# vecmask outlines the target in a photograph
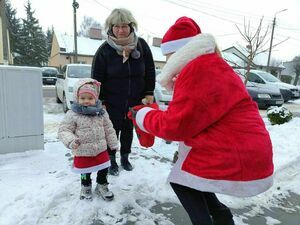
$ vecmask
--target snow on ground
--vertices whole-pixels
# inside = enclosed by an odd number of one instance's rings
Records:
[[[144,149],[140,147],[135,136],[130,157],[135,169],[130,172],[122,170],[118,177],[109,176],[110,187],[115,195],[115,201],[107,202],[94,196],[93,201],[85,201],[79,200],[80,184],[79,176],[70,172],[70,167],[72,158],[68,150],[57,139],[56,133],[60,122],[64,116],[60,105],[49,100],[44,102],[44,129],[45,149],[0,155],[0,188],[1,192],[0,213],[0,224],[7,225],[91,225],[98,225],[102,224],[109,225],[156,225],[187,225],[174,222],[169,214],[170,207],[162,207],[160,212],[154,211],[154,207],[162,203],[180,204],[166,180],[172,164],[171,162],[174,152],[177,148],[177,143],[166,144],[164,140],[156,139],[155,145],[149,149]],[[218,195],[223,202],[235,210],[252,208],[247,214],[235,215],[235,221],[240,225],[248,224],[242,221],[248,216],[254,216],[260,213],[261,208],[284,207],[284,204],[280,205],[280,201],[292,192],[300,195],[299,185],[300,181],[300,130],[300,117],[295,117],[289,123],[272,126],[266,118],[263,119],[270,133],[274,148],[275,180],[273,187],[264,193],[252,198],[238,198],[222,195]],[[267,224],[280,224],[278,220],[266,215]],[[293,102],[300,105],[300,99]]]

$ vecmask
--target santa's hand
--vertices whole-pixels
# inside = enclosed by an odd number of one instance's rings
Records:
[[[129,119],[134,120],[136,119],[136,115],[139,110],[147,106],[145,105],[136,105],[138,106],[130,107],[127,115]]]
[[[152,104],[154,101],[154,96],[152,95],[146,95],[144,99],[142,100],[144,100],[143,103],[143,104],[147,105],[148,104]]]
[[[129,110],[128,114],[127,115],[129,119],[134,120],[136,119],[136,115],[138,110],[135,110],[134,107],[130,107]]]

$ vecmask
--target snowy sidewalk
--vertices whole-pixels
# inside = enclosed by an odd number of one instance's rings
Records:
[[[111,202],[106,202],[101,199],[94,198],[92,202],[83,201],[79,200],[80,183],[79,176],[70,172],[71,158],[69,151],[56,139],[58,126],[64,115],[61,110],[61,106],[52,101],[46,101],[44,106],[45,142],[45,150],[34,150],[25,152],[0,155],[0,187],[1,191],[0,214],[0,224],[9,225],[104,225],[190,225],[187,221],[187,216],[166,180],[172,165],[171,161],[174,152],[177,148],[177,143],[166,144],[163,140],[157,138],[154,147],[147,150],[140,147],[135,137],[132,150],[130,157],[135,169],[130,172],[122,170],[119,177],[109,176],[110,187],[115,194],[115,200]],[[234,214],[237,225],[271,225],[280,224],[298,225],[300,212],[299,201],[300,166],[299,162],[300,158],[300,118],[295,118],[286,124],[273,126],[264,118],[267,128],[270,133],[274,149],[275,179],[273,187],[266,192],[251,198],[236,198],[219,194],[220,199],[232,209]]]

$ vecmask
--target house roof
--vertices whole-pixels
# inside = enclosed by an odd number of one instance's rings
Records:
[[[222,52],[222,56],[227,62],[230,66],[235,67],[241,67],[241,68],[245,67],[245,61],[236,55],[230,52]]]
[[[77,53],[81,55],[88,55],[93,56],[96,52],[98,48],[104,41],[105,40],[98,40],[92,39],[85,37],[77,37]],[[72,35],[57,33],[56,31],[56,36],[60,50],[60,53],[73,53],[74,51],[74,36]],[[61,50],[65,48],[65,51]]]
[[[154,61],[165,62],[166,62],[166,58],[162,53],[160,47],[150,46],[151,51],[153,56]]]
[[[77,51],[79,55],[83,55],[94,56],[94,55],[101,44],[105,42],[105,40],[97,40],[86,37],[77,37]],[[73,53],[74,51],[74,35],[62,34],[58,32],[55,32],[58,43],[60,49],[60,53]],[[164,62],[166,61],[166,57],[162,55],[160,48],[158,47],[150,46],[151,52],[152,52],[154,61]],[[65,48],[65,51],[61,50]]]
[[[257,66],[261,66],[265,67],[267,66],[268,58],[268,54],[267,52],[263,52],[261,53],[256,55],[254,59],[253,60],[253,64],[255,64]],[[241,57],[242,58],[247,59],[248,53],[246,50],[240,47],[236,46],[232,46],[223,50],[223,52],[231,52],[235,51],[239,53]],[[276,60],[276,59],[271,57],[270,66],[279,68],[283,69],[285,68],[282,62],[283,61]]]
[[[290,62],[285,62],[284,64],[285,68],[281,73],[281,75],[291,75],[295,74],[294,62],[292,61],[288,61]]]

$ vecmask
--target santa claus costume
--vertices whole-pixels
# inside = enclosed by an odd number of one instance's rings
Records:
[[[136,122],[141,129],[161,138],[180,142],[178,159],[171,172],[168,179],[177,195],[188,213],[193,223],[198,225],[202,224],[209,225],[234,224],[230,210],[218,200],[214,193],[219,193],[243,197],[256,195],[265,191],[272,186],[273,180],[272,144],[268,132],[260,115],[256,104],[249,95],[242,81],[229,65],[221,57],[213,35],[202,33],[199,27],[191,18],[181,17],[168,30],[162,40],[161,48],[164,55],[170,56],[159,77],[160,84],[166,88],[174,91],[173,98],[166,111],[156,110],[152,108],[144,107],[136,113]]]

